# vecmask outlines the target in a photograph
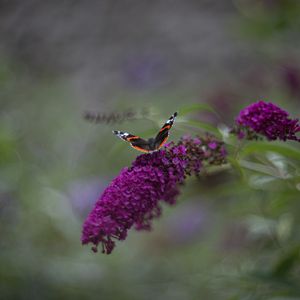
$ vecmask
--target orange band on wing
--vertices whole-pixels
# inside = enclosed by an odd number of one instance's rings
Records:
[[[158,148],[159,150],[167,140],[168,139],[168,135],[160,144]]]
[[[137,150],[142,152],[149,153],[150,151],[151,150],[147,150],[137,146],[135,146],[131,144],[131,148],[132,147]]]
[[[163,127],[162,127],[159,132],[161,132],[165,130],[166,129],[170,129],[171,127],[171,125],[167,125]]]
[[[127,141],[136,140],[134,139],[138,139],[141,137],[135,136],[127,138]]]

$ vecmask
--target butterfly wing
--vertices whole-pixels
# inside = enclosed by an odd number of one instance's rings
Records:
[[[158,133],[155,138],[155,148],[158,149],[162,147],[163,145],[167,140],[169,135],[169,131],[171,128],[174,122],[177,115],[177,112],[175,112],[166,122],[162,127]]]
[[[131,146],[135,149],[142,152],[146,152],[146,153],[151,151],[149,142],[143,139],[138,136],[130,134],[126,132],[116,131],[114,131],[112,132],[120,138],[130,143]]]

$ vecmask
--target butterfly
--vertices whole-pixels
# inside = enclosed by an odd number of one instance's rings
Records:
[[[155,138],[150,138],[147,140],[145,140],[139,137],[140,136],[133,135],[129,133],[120,131],[115,131],[115,130],[112,132],[120,138],[130,143],[131,146],[135,149],[139,151],[149,153],[157,150],[160,149],[167,140],[169,135],[169,131],[171,128],[174,122],[177,115],[176,111],[165,123],[162,127],[157,134]]]

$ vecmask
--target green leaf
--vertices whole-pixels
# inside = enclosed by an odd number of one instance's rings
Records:
[[[184,116],[190,113],[192,113],[202,111],[208,111],[217,115],[218,115],[217,113],[212,107],[205,103],[195,103],[193,104],[184,106],[180,108],[179,109],[178,111],[180,116]]]
[[[278,262],[276,263],[272,272],[273,276],[280,277],[286,276],[289,271],[295,266],[298,261],[300,257],[300,246],[298,245],[292,249],[278,260]]]
[[[227,157],[228,162],[230,163],[233,168],[237,171],[242,179],[245,180],[245,174],[243,168],[242,169],[239,163],[240,162],[235,159],[236,158],[231,157]]]
[[[10,162],[14,160],[16,155],[15,151],[16,147],[16,141],[14,140],[14,136],[9,132],[1,129],[0,132],[0,165],[9,163]]]
[[[279,145],[272,142],[252,142],[244,146],[240,153],[241,156],[246,156],[252,154],[264,152],[273,152],[278,153],[286,157],[292,158],[293,159],[300,160],[300,150],[297,149],[286,145]]]
[[[214,126],[207,123],[195,120],[185,120],[187,121],[182,121],[183,125],[186,125],[184,124],[185,122],[188,126],[196,128],[199,128],[206,132],[208,132],[214,134],[216,137],[221,138],[221,135],[218,129]]]
[[[261,173],[270,175],[274,177],[286,179],[286,177],[279,172],[275,167],[249,161],[244,160],[240,160],[239,162],[242,167],[255,171]]]

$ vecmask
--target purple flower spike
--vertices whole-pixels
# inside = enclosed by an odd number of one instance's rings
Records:
[[[179,193],[178,185],[183,182],[186,176],[193,173],[198,175],[203,166],[207,165],[224,163],[226,153],[223,143],[208,135],[205,139],[199,140],[195,143],[193,139],[187,137],[179,141],[177,145],[171,143],[163,150],[138,156],[130,168],[126,168],[122,170],[118,177],[113,180],[96,203],[94,208],[85,221],[81,238],[82,244],[86,244],[90,243],[94,244],[92,250],[96,252],[99,244],[101,244],[103,253],[110,254],[113,250],[115,246],[115,240],[124,240],[129,229],[134,226],[138,230],[150,230],[152,225],[152,220],[161,214],[160,200],[170,204],[174,204],[176,197]],[[209,145],[213,145],[213,149],[209,149]]]
[[[260,134],[266,136],[270,140],[274,140],[279,139],[284,141],[289,140],[293,140],[300,141],[300,138],[296,137],[296,133],[300,131],[300,125],[298,119],[290,119],[288,113],[272,103],[268,103],[263,101],[259,101],[259,102],[252,104],[241,111],[236,121],[238,129],[234,131],[238,134],[239,138],[243,138],[243,130],[245,130],[248,137],[250,136],[256,138],[249,130],[250,129],[255,133]]]
[[[96,251],[99,243],[102,243],[102,252],[107,254],[111,253],[115,246],[115,242],[111,239],[122,240],[126,239],[127,232],[133,225],[139,230],[151,230],[152,219],[158,217],[161,213],[161,208],[158,201],[162,200],[170,204],[175,203],[175,198],[179,193],[177,185],[183,181],[184,177],[184,160],[181,156],[167,155],[164,151],[160,151],[149,154],[140,155],[129,169],[126,168],[122,170],[118,177],[114,179],[104,192],[85,222],[83,227],[82,240],[83,244],[92,243],[95,245],[92,250]],[[173,148],[173,152],[180,152],[184,149],[181,146]]]

